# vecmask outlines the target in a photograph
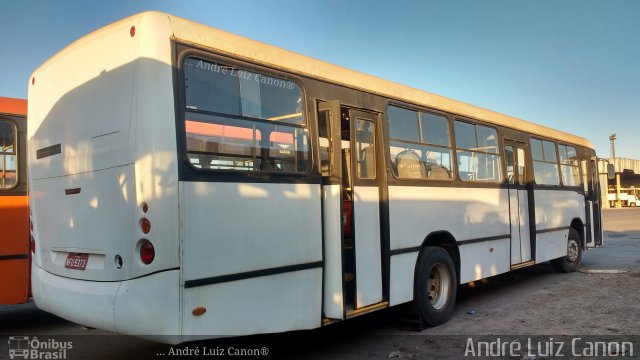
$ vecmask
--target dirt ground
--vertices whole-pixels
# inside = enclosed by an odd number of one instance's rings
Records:
[[[640,209],[613,209],[604,211],[605,247],[589,250],[583,253],[582,265],[579,272],[568,274],[557,274],[545,263],[504,276],[489,279],[475,288],[468,286],[461,287],[455,315],[451,321],[439,327],[425,330],[423,334],[474,335],[511,334],[589,335],[640,334]],[[475,315],[467,315],[470,310],[475,311]]]
[[[353,337],[342,345],[336,344],[317,358],[348,355],[349,359],[376,358],[447,359],[471,357],[467,351],[469,339],[490,341],[516,339],[525,342],[531,341],[531,349],[523,349],[514,356],[491,356],[487,358],[547,359],[558,358],[604,358],[600,356],[589,357],[582,353],[579,345],[587,341],[621,342],[627,339],[636,345],[632,358],[640,358],[640,208],[604,210],[605,247],[587,250],[583,255],[581,271],[569,274],[558,274],[546,263],[537,265],[470,285],[459,286],[455,314],[447,324],[417,332],[398,331],[390,318],[387,326],[371,330],[364,337]],[[564,344],[561,357],[551,356],[558,348],[546,352],[555,342]],[[584,338],[574,349],[571,342],[578,337]]]

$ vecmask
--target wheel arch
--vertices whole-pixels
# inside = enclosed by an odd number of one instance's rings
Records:
[[[461,263],[459,247],[454,237],[449,231],[441,230],[432,232],[426,236],[422,243],[418,255],[418,259],[426,247],[433,246],[443,248],[450,256],[454,264],[456,272],[456,281],[459,285],[460,277]],[[414,274],[417,274],[418,260],[416,262]]]
[[[569,227],[577,231],[580,237],[580,243],[582,247],[583,251],[586,247],[586,243],[585,228],[583,221],[579,218],[573,218]]]

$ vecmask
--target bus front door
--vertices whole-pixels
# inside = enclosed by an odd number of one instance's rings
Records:
[[[531,235],[530,234],[529,193],[527,181],[528,175],[528,169],[527,162],[528,156],[527,143],[505,140],[505,159],[508,179],[511,233],[511,263],[512,267],[518,267],[519,264],[528,264],[532,259]]]
[[[380,189],[378,182],[380,170],[377,162],[376,133],[378,114],[344,107],[338,101],[318,102],[318,121],[321,167],[323,178],[323,218],[324,260],[324,317],[335,319],[342,319],[357,315],[377,306],[383,306],[381,241],[380,232]]]
[[[599,181],[598,159],[594,156],[586,155],[581,158],[580,162],[585,198],[585,215],[587,223],[586,230],[586,247],[590,248],[602,246],[603,234],[602,226],[601,197]]]

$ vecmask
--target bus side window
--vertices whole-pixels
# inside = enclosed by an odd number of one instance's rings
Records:
[[[589,169],[588,168],[588,164],[587,160],[581,160],[581,169],[580,169],[582,176],[583,187],[585,194],[585,195],[588,199],[590,196],[590,190],[588,178],[588,174]]]
[[[365,119],[356,119],[355,128],[356,126],[356,145],[357,167],[358,177],[362,179],[375,179],[375,155],[373,122]]]
[[[18,181],[17,166],[17,161],[18,161],[16,152],[17,144],[17,130],[15,125],[8,121],[0,121],[0,190],[10,189],[16,186]]]

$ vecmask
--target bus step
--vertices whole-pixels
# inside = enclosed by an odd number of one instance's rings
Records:
[[[344,281],[346,282],[350,282],[354,280],[354,275],[351,273],[345,273],[344,276]]]

